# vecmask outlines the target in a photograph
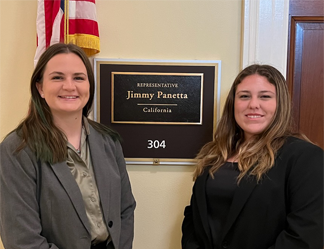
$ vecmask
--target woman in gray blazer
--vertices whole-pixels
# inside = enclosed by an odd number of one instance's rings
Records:
[[[223,248],[242,249],[323,249],[323,150],[292,131],[291,122],[291,110],[290,99],[285,79],[277,69],[267,65],[251,65],[238,74],[233,84],[226,101],[222,117],[215,132],[214,140],[204,146],[197,157],[198,163],[194,176],[195,181],[190,204],[185,209],[182,230],[182,249],[219,249]]]
[[[8,135],[0,145],[0,233],[5,249],[48,249],[99,249],[103,248],[128,249],[132,248],[134,229],[134,217],[135,201],[132,193],[118,134],[107,127],[88,119],[94,96],[94,77],[91,65],[84,51],[76,45],[68,44],[56,44],[51,46],[43,53],[36,66],[31,79],[31,98],[28,115],[13,132]]]

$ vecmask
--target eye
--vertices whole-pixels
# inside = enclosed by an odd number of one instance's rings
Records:
[[[85,77],[80,76],[76,76],[74,79],[77,81],[81,81],[85,80]]]
[[[62,76],[56,75],[57,76],[53,76],[52,79],[53,80],[61,80],[64,78]]]
[[[240,97],[238,98],[243,99],[248,99],[250,96],[246,94],[243,94],[238,96]]]
[[[268,95],[261,95],[260,98],[263,99],[269,99],[273,97],[269,95]]]

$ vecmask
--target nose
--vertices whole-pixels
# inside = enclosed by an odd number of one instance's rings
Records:
[[[249,108],[252,109],[259,109],[260,105],[260,103],[258,97],[254,96],[256,97],[251,97],[251,98],[249,102]]]
[[[66,90],[71,91],[75,90],[75,85],[72,79],[70,78],[66,78],[66,79],[63,83],[63,89]]]

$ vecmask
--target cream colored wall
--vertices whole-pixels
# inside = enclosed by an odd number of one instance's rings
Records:
[[[241,0],[199,0],[193,1],[179,0],[149,1],[97,0],[97,12],[100,31],[101,45],[101,52],[95,57],[106,58],[176,60],[222,60],[221,95],[222,104],[230,85],[240,68],[241,9],[242,5]],[[135,230],[134,249],[180,249],[181,229],[184,208],[189,202],[192,185],[193,166],[127,166],[137,204],[135,215]],[[35,50],[35,24],[37,0],[0,0],[0,122],[0,141],[26,115],[29,98],[29,80],[33,67],[33,58]]]

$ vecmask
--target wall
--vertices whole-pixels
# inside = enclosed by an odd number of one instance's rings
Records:
[[[97,0],[97,12],[101,41],[101,52],[96,56],[102,58],[145,59],[170,60],[222,60],[221,95],[221,103],[224,103],[226,95],[233,80],[240,68],[241,11],[242,5],[241,0],[213,0],[203,1],[171,0],[125,1]],[[184,208],[189,202],[192,185],[193,166],[127,166],[137,204],[135,215],[135,230],[134,249],[180,249],[181,229]],[[26,115],[29,98],[29,81],[33,66],[36,39],[35,34],[35,23],[37,4],[37,0],[0,0],[0,141]]]

